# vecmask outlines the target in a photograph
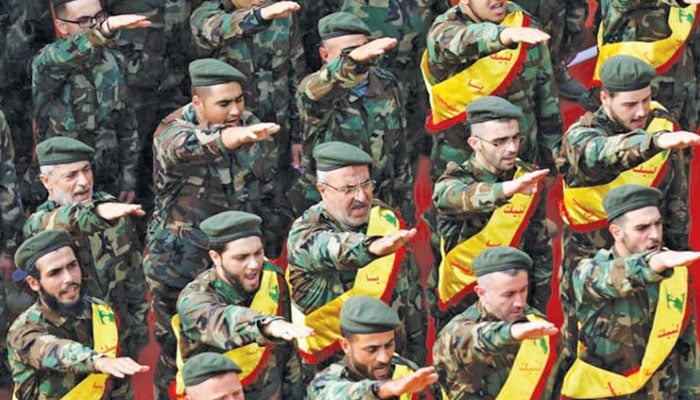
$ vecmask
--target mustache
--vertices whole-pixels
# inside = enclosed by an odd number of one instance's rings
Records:
[[[59,294],[62,295],[68,292],[73,289],[78,289],[78,291],[81,287],[81,285],[77,283],[70,283],[67,285],[59,291]]]

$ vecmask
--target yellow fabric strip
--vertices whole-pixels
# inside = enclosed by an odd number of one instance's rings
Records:
[[[688,270],[685,266],[674,268],[673,276],[660,282],[659,297],[649,338],[639,370],[628,376],[618,374],[596,367],[577,358],[565,377],[562,389],[562,394],[570,398],[603,398],[633,394],[641,389],[671,353],[681,334],[688,301]]]
[[[505,49],[480,59],[461,72],[439,83],[434,83],[434,79],[429,71],[427,49],[423,54],[420,67],[429,96],[431,107],[432,124],[438,124],[454,118],[465,112],[466,105],[477,99],[494,93],[507,81],[521,58],[521,53],[526,51],[525,46],[518,44],[516,49]],[[522,12],[517,11],[508,14],[499,25],[510,27],[519,27],[524,26],[525,17]]]
[[[440,309],[445,310],[465,295],[465,290],[476,281],[476,276],[471,268],[471,264],[474,257],[486,248],[496,246],[517,246],[513,242],[518,239],[520,232],[526,228],[529,216],[536,205],[535,195],[516,194],[510,199],[509,203],[498,208],[494,211],[486,226],[480,232],[460,243],[445,254],[444,238],[441,238],[441,250],[442,260],[438,268],[439,278],[437,294]],[[514,176],[515,180],[527,172],[519,167]]]
[[[390,282],[394,268],[400,268],[401,262],[396,253],[388,255],[373,261],[366,266],[358,270],[352,288],[323,306],[306,315],[292,302],[292,320],[296,323],[304,324],[314,329],[314,335],[307,338],[298,340],[299,349],[306,360],[316,360],[326,350],[340,339],[340,323],[339,319],[340,309],[346,299],[359,295],[366,295],[381,299],[388,295],[387,290],[391,287]],[[397,232],[399,228],[398,218],[392,210],[376,206],[371,208],[367,232],[367,236],[384,236]]]
[[[92,321],[94,344],[94,350],[109,357],[116,357],[119,341],[116,320],[113,310],[108,305],[92,303]],[[110,375],[99,373],[94,373],[89,375],[76,386],[72,390],[62,397],[62,400],[99,400],[105,395],[106,383]]]
[[[674,59],[691,35],[694,27],[697,5],[691,5],[685,8],[677,7],[670,7],[668,22],[672,32],[670,36],[662,40],[651,42],[631,41],[603,44],[603,29],[599,29],[598,38],[598,47],[599,51],[593,77],[593,82],[598,82],[600,69],[603,63],[612,56],[619,55],[628,55],[637,57],[647,62],[655,68],[658,73],[663,73]]]
[[[656,186],[666,168],[664,167],[671,152],[665,150],[638,166],[623,172],[614,180],[606,184],[596,186],[571,188],[564,183],[563,197],[562,201],[565,209],[562,216],[565,222],[577,231],[586,231],[601,228],[601,224],[605,225],[607,216],[603,207],[603,199],[610,190],[626,184],[637,184],[650,187]],[[649,134],[661,131],[674,131],[673,122],[663,118],[654,118],[646,129]],[[663,106],[656,102],[651,102],[651,109],[666,110]]]

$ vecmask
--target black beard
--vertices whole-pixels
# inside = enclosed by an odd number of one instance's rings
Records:
[[[59,314],[69,319],[74,319],[81,315],[85,309],[84,294],[81,286],[80,293],[78,300],[74,303],[69,305],[60,304],[55,296],[51,295],[44,291],[43,286],[40,289],[40,296],[45,305]]]

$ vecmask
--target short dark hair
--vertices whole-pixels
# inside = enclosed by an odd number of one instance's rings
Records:
[[[209,86],[193,86],[192,85],[191,90],[192,95],[196,95],[200,97],[204,97],[208,96],[211,92],[211,90]]]
[[[227,249],[228,243],[229,242],[225,243],[211,243],[210,242],[209,249],[218,253],[221,254]]]

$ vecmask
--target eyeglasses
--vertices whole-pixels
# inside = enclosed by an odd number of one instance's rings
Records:
[[[500,138],[495,140],[488,140],[481,137],[477,135],[475,135],[476,138],[490,144],[495,147],[504,146],[511,143],[511,141],[514,145],[518,145],[521,141],[523,137],[519,134],[509,137]]]
[[[340,188],[337,188],[325,182],[320,182],[324,185],[336,191],[337,192],[346,196],[355,196],[360,189],[366,193],[374,190],[376,184],[376,180],[368,180],[363,182],[359,185],[344,186]]]
[[[76,24],[82,28],[92,28],[96,26],[106,20],[109,16],[107,12],[101,9],[98,13],[92,16],[85,16],[81,17],[76,20],[70,20],[64,19],[57,17],[58,20],[69,23]]]

